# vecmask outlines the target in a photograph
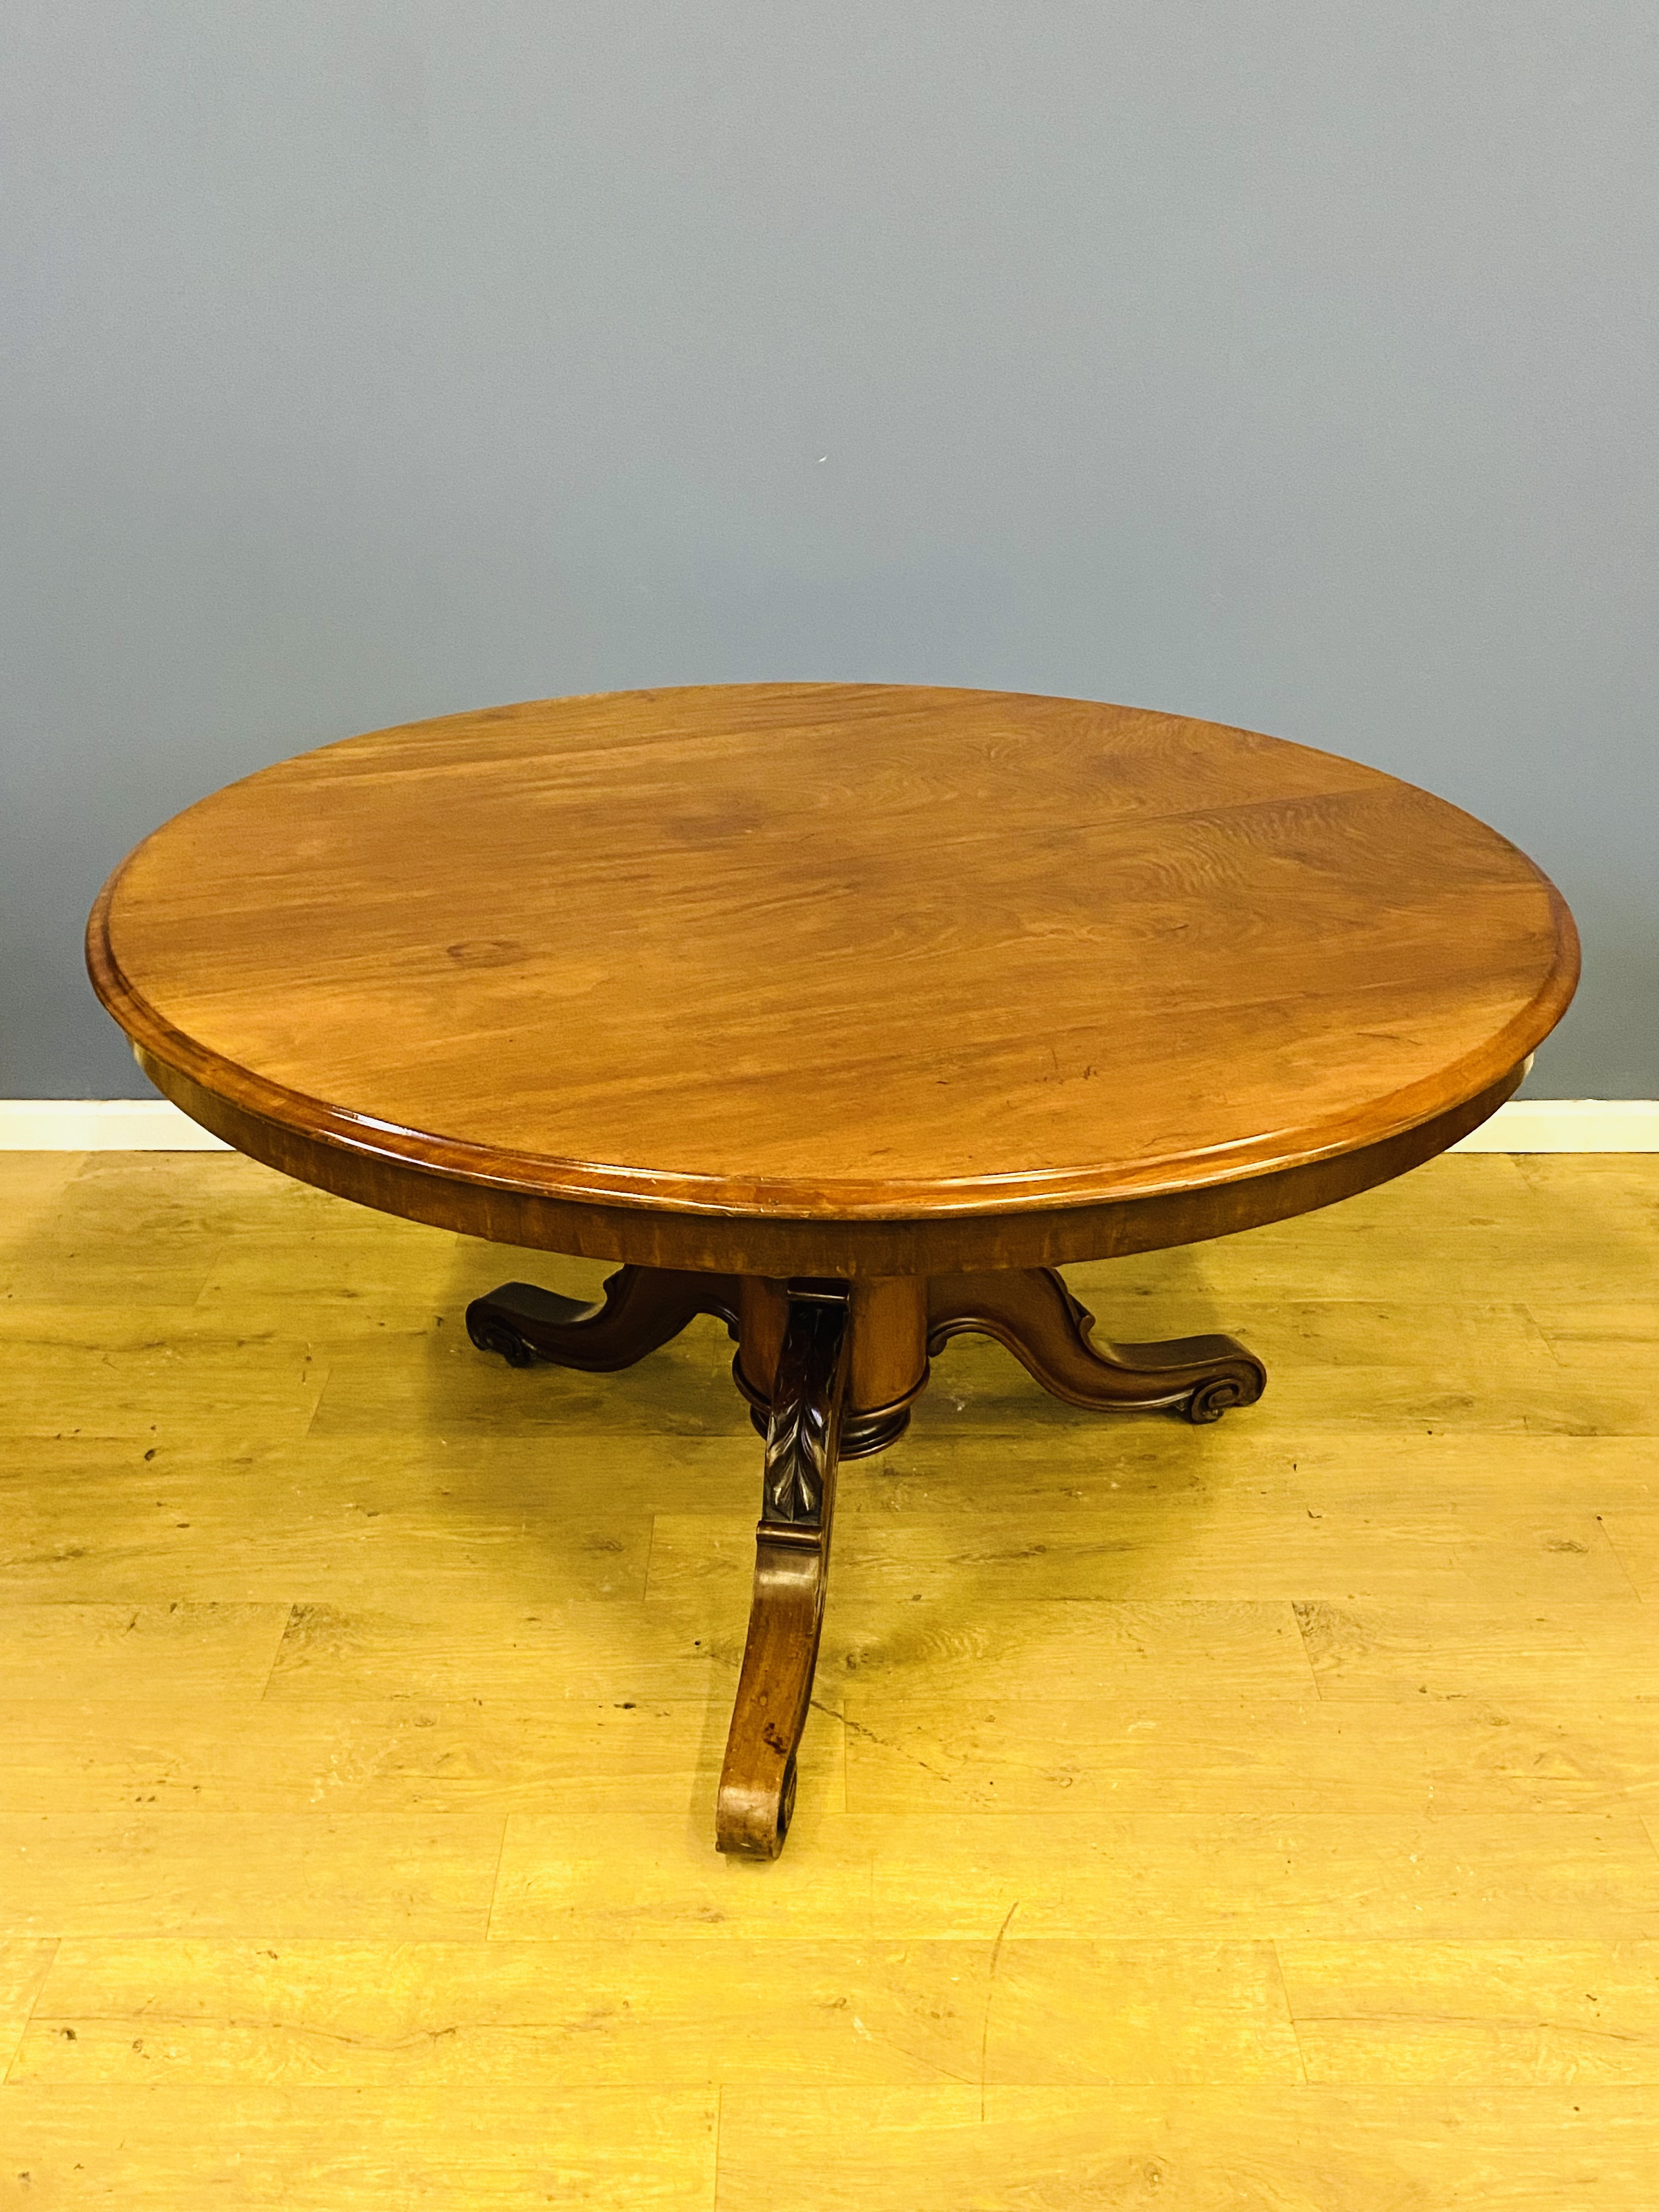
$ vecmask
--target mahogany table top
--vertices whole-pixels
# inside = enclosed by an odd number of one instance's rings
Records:
[[[1079,700],[908,687],[775,684],[654,690],[529,702],[374,732],[279,764],[215,793],[150,836],[110,878],[88,927],[93,980],[161,1088],[246,1152],[367,1202],[514,1241],[675,1264],[864,1272],[1062,1258],[1218,1232],[1362,1187],[1452,1140],[1495,1105],[1571,1000],[1578,963],[1571,917],[1547,878],[1504,838],[1447,803],[1352,760],[1235,728]]]

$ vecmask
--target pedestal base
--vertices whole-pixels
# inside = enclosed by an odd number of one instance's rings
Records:
[[[718,1797],[716,1840],[720,1850],[773,1858],[781,1850],[793,1802],[795,1759],[809,1705],[821,1629],[837,1462],[883,1450],[902,1434],[935,1357],[955,1334],[982,1332],[1005,1345],[1046,1389],[1070,1403],[1105,1411],[1173,1409],[1201,1424],[1260,1398],[1267,1380],[1261,1363],[1232,1338],[1212,1334],[1135,1346],[1094,1342],[1093,1321],[1054,1269],[825,1282],[728,1276],[625,1266],[610,1279],[592,1306],[512,1282],[470,1304],[465,1319],[472,1343],[522,1368],[544,1361],[593,1372],[619,1370],[659,1347],[701,1313],[720,1317],[737,1343],[732,1376],[767,1443],[754,1590],[744,1660]]]

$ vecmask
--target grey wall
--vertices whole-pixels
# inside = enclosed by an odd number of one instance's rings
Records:
[[[359,728],[518,696],[660,682],[797,677],[942,681],[1092,695],[1185,710],[1335,747],[1421,781],[1494,821],[1556,874],[1584,926],[1588,982],[1531,1085],[1540,1094],[1659,1095],[1659,744],[1656,731],[1659,21],[1649,0],[7,0],[0,40],[6,829],[0,1091],[108,1096],[145,1089],[81,976],[81,919],[109,864],[159,819],[234,774]]]

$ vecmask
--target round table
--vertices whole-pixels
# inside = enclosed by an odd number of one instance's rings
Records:
[[[1098,1343],[1055,1266],[1207,1238],[1320,1206],[1402,1172],[1467,1133],[1508,1096],[1572,996],[1578,948],[1565,902],[1516,848],[1460,810],[1349,759],[1235,728],[1074,699],[895,686],[772,684],[639,691],[512,705],[372,733],[281,763],[211,795],[149,836],[110,878],[88,927],[93,983],[156,1085],[197,1121],[259,1161],[357,1201],[476,1237],[623,1262],[594,1308],[514,1283],[469,1309],[472,1341],[511,1360],[612,1370],[653,1351],[699,1313],[720,1316],[738,1342],[732,1372],[766,1438],[753,1603],[716,1814],[720,1849],[775,1856],[787,1830],[819,1635],[837,1461],[891,1443],[945,1342],[969,1329],[998,1337],[1051,1392],[1087,1407],[1177,1409],[1204,1421],[1261,1395],[1261,1363],[1227,1336],[1130,1346]]]

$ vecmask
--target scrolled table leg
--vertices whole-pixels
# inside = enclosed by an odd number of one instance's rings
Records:
[[[600,1300],[590,1305],[524,1283],[508,1283],[468,1304],[465,1318],[469,1336],[478,1349],[498,1353],[517,1368],[544,1362],[591,1372],[613,1372],[633,1364],[670,1340],[700,1314],[716,1314],[735,1333],[738,1307],[735,1277],[626,1265],[606,1280]]]
[[[929,1284],[927,1350],[933,1355],[956,1334],[975,1332],[990,1335],[1008,1347],[1044,1389],[1069,1403],[1101,1410],[1180,1409],[1193,1423],[1211,1423],[1231,1407],[1250,1404],[1261,1396],[1267,1380],[1264,1364],[1240,1342],[1220,1334],[1129,1346],[1093,1340],[1093,1317],[1072,1294],[1056,1269],[935,1276]]]
[[[842,1284],[792,1284],[768,1430],[751,1607],[745,1646],[717,1800],[716,1844],[724,1853],[771,1858],[781,1850],[793,1808],[796,1756],[807,1716],[821,1632],[841,1430],[849,1371],[848,1296]]]

